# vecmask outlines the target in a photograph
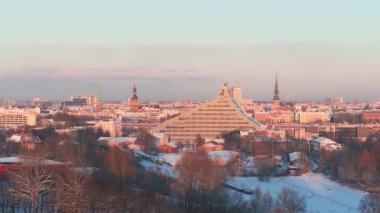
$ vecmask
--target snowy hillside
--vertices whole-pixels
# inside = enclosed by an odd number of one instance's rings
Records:
[[[358,212],[357,210],[360,200],[365,194],[364,192],[339,185],[338,183],[332,181],[320,174],[307,174],[299,177],[289,177],[273,178],[268,182],[261,182],[255,177],[233,177],[228,183],[248,189],[255,189],[258,185],[263,192],[268,191],[274,198],[285,187],[289,187],[296,190],[306,197],[307,205],[307,212],[314,213],[321,212],[319,213],[332,212],[336,213],[347,212]],[[250,195],[244,195],[244,198],[249,199]]]

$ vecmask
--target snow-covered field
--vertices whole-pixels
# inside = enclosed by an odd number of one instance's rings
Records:
[[[259,186],[262,192],[268,191],[273,197],[275,199],[280,191],[285,187],[289,187],[298,191],[300,194],[305,196],[307,203],[307,212],[312,213],[333,213],[358,212],[357,208],[361,199],[365,194],[365,192],[347,187],[330,180],[321,174],[309,173],[302,176],[295,176],[271,178],[270,182],[262,182],[258,181],[257,177],[234,177],[227,181],[228,183],[238,187],[253,190],[258,186]],[[175,168],[165,164],[161,165],[155,163],[147,160],[140,160],[140,164],[146,169],[153,171],[175,178],[179,175]],[[168,162],[174,163],[179,160],[179,156],[175,154],[163,154],[158,157]],[[245,199],[250,199],[250,195],[242,194]]]
[[[263,192],[268,191],[275,199],[278,193],[285,187],[289,187],[298,191],[298,192],[306,197],[307,205],[307,212],[314,213],[321,212],[319,213],[332,212],[336,213],[353,212],[358,212],[357,208],[361,199],[365,194],[364,192],[343,186],[330,180],[321,174],[314,174],[310,173],[299,177],[289,177],[271,178],[270,182],[261,182],[255,177],[235,177],[228,181],[228,183],[248,189],[255,189],[258,185]],[[243,195],[247,200],[251,197],[248,195]]]

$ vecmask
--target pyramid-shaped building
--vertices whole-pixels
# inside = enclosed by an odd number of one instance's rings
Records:
[[[194,142],[197,135],[199,135],[204,138],[214,138],[228,132],[235,130],[243,130],[260,127],[262,125],[246,113],[233,96],[230,89],[228,87],[226,83],[221,87],[219,96],[214,100],[200,105],[176,117],[162,123],[151,130],[154,132],[164,132],[170,139],[170,140],[175,142],[190,143]]]

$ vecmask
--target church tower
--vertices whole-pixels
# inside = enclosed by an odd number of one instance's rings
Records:
[[[279,94],[278,81],[277,74],[276,72],[275,87],[274,93],[273,104],[273,110],[278,110],[280,107],[280,98]]]
[[[134,85],[133,89],[132,96],[129,100],[129,106],[132,112],[137,112],[139,108],[138,109],[139,105],[139,99],[138,99],[136,86]]]

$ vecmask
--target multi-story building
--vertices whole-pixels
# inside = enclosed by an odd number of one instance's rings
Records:
[[[238,103],[242,106],[243,104],[243,93],[242,88],[236,87],[231,87],[231,93],[232,95]]]
[[[96,96],[84,95],[74,95],[70,97],[70,101],[66,101],[62,102],[62,105],[65,106],[85,106],[90,105],[95,106],[98,102],[97,98]]]
[[[221,135],[222,133],[226,133],[235,130],[240,130],[261,127],[261,124],[246,113],[231,93],[231,91],[226,84],[221,87],[220,94],[218,98],[212,101],[199,105],[194,108],[182,113],[178,116],[164,122],[152,129],[152,132],[162,132],[169,136],[170,141],[188,143],[193,143],[197,135],[199,135],[204,138],[214,138]]]
[[[30,110],[22,109],[10,109],[0,108],[0,125],[11,126],[17,126],[24,125],[35,126],[36,124],[36,118],[39,111],[40,110],[33,110],[35,109]]]
[[[295,121],[298,123],[304,124],[317,123],[330,123],[330,116],[328,113],[324,112],[297,112],[295,115]]]
[[[364,142],[367,138],[367,137],[375,132],[371,126],[348,125],[343,125],[341,126],[336,126],[335,129],[334,135],[336,140],[340,142],[343,142],[344,138],[348,138],[357,139],[362,142]]]
[[[84,95],[78,95],[74,96],[71,96],[71,101],[76,102],[84,102],[86,106],[87,105],[95,105],[97,102],[98,101],[96,96]]]
[[[380,110],[372,110],[370,111],[366,111],[362,112],[361,118],[362,122],[367,123],[376,122],[380,122]]]
[[[111,119],[112,120],[100,121],[96,122],[95,124],[95,128],[97,129],[99,128],[103,130],[104,131],[109,133],[111,137],[119,137],[123,135],[122,127],[122,123],[121,120]]]
[[[258,112],[254,114],[255,119],[260,122],[269,124],[286,123],[294,123],[294,114],[290,111],[274,111],[270,112]]]

